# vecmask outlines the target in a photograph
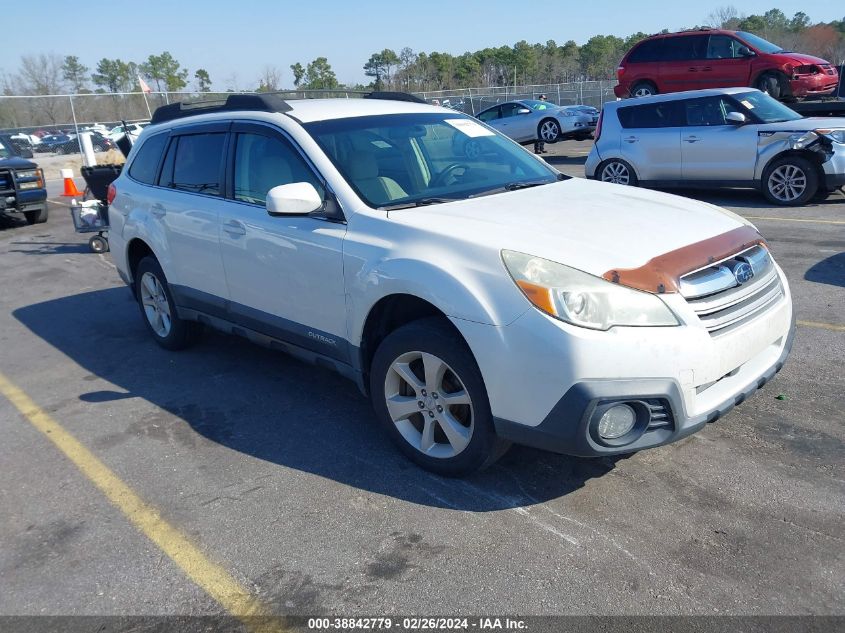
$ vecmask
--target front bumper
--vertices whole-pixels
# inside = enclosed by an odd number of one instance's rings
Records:
[[[539,425],[530,427],[499,418],[493,418],[498,436],[515,443],[554,452],[587,457],[628,453],[671,443],[693,434],[709,423],[715,421],[743,402],[775,376],[783,366],[790,352],[794,337],[794,324],[775,363],[770,365],[752,382],[711,409],[691,416],[686,414],[682,395],[677,382],[667,379],[619,380],[598,380],[579,382],[571,387]],[[620,446],[604,445],[596,439],[594,428],[598,418],[596,411],[610,404],[627,402],[648,403],[663,411],[668,411],[668,424],[661,423],[652,428],[648,421],[644,422],[645,430],[634,442]]]
[[[566,454],[589,456],[627,453],[672,442],[689,435],[725,413],[764,384],[782,367],[792,345],[793,317],[791,298],[786,280],[778,269],[784,295],[778,303],[736,328],[714,336],[708,332],[686,301],[678,295],[664,295],[664,300],[683,323],[677,327],[617,327],[604,332],[575,327],[552,318],[533,308],[507,326],[495,327],[454,320],[472,349],[484,378],[497,433],[514,442]],[[654,418],[636,427],[645,432],[624,445],[604,442],[592,432],[605,404],[634,400],[638,411],[654,412]]]
[[[822,163],[822,167],[824,174],[824,185],[828,190],[832,191],[840,187],[845,186],[845,146],[838,144],[834,144],[834,150],[829,159]]]
[[[838,75],[829,75],[820,73],[818,74],[800,76],[800,79],[792,79],[789,81],[791,92],[793,97],[818,96],[823,96],[833,94],[837,87],[839,79]]]

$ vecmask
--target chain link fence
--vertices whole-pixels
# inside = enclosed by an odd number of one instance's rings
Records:
[[[157,107],[176,101],[190,101],[212,99],[225,99],[230,93],[133,93],[28,96],[0,95],[0,131],[15,133],[75,133],[81,128],[97,124],[110,128],[124,122],[147,122]],[[545,93],[550,101],[562,105],[586,104],[600,108],[605,101],[616,99],[612,91],[616,81],[582,81],[570,83],[461,89],[413,93],[431,103],[436,100],[441,104],[473,115],[492,104],[515,99],[531,99]],[[362,96],[363,91],[331,90],[288,90],[275,93],[286,99],[325,97],[355,98]]]
[[[560,105],[588,105],[601,109],[604,103],[616,99],[613,89],[618,82],[614,80],[605,80],[601,81],[585,81],[551,84],[459,89],[452,90],[419,92],[413,93],[429,102],[437,101],[442,105],[473,115],[492,105],[508,101],[526,99],[537,99],[541,94],[545,94],[550,102]]]

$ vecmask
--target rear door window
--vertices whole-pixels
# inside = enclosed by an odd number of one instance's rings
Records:
[[[683,36],[672,37],[663,39],[663,53],[661,56],[661,61],[682,61],[703,59],[705,58],[708,39],[709,35],[685,35]]]
[[[222,168],[226,137],[226,133],[191,134],[176,137],[171,144],[162,173],[160,185],[180,190],[209,195],[222,195]]]
[[[129,173],[130,177],[139,182],[146,184],[154,184],[156,177],[158,168],[168,137],[168,133],[163,133],[148,138],[140,148],[129,169]]]
[[[678,101],[671,101],[618,108],[617,114],[623,128],[653,128],[676,127],[681,126],[680,105]]]
[[[710,35],[707,50],[707,59],[733,59],[740,58],[739,49],[743,46],[740,42],[733,38],[725,35]]]
[[[486,122],[494,120],[500,118],[500,107],[495,107],[490,109],[479,114],[478,117],[481,120]]]

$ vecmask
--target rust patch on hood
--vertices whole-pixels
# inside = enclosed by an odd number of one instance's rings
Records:
[[[652,293],[678,293],[680,277],[708,265],[725,259],[739,252],[758,244],[766,246],[765,240],[754,228],[746,225],[696,243],[688,245],[653,258],[641,267],[629,269],[613,269],[605,273],[602,277],[607,280],[628,287]]]

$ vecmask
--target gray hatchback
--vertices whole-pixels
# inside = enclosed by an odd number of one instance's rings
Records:
[[[780,205],[801,205],[825,197],[836,188],[845,186],[845,118],[804,118],[783,104],[757,90],[746,88],[729,88],[682,92],[607,103],[596,133],[596,142],[585,164],[586,178],[621,184],[654,187],[746,187],[761,190],[770,202]]]

